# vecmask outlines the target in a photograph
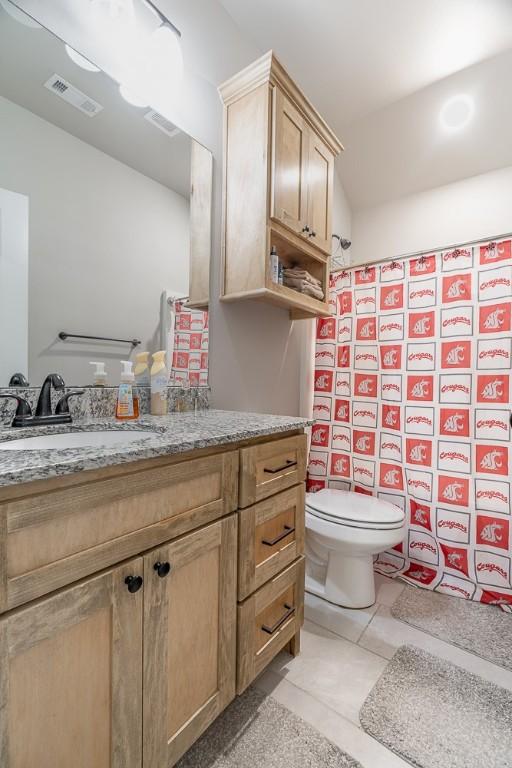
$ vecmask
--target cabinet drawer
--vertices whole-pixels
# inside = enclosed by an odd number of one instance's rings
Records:
[[[307,438],[304,434],[240,449],[240,491],[239,504],[240,508],[244,508],[305,480],[306,467]]]
[[[238,599],[243,600],[304,553],[305,497],[305,487],[302,483],[239,512],[239,532]]]
[[[242,693],[247,687],[268,664],[275,655],[296,635],[303,623],[304,601],[304,556],[303,556],[238,606],[237,675],[237,693]]]
[[[56,589],[214,520],[237,509],[238,454],[233,451],[134,472],[135,463],[124,475],[14,500],[0,505],[0,610],[5,611]]]

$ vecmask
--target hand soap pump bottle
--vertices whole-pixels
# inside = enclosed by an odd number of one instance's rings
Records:
[[[165,351],[159,351],[153,354],[153,363],[151,369],[151,415],[166,415],[168,408],[167,394],[168,378],[168,374],[165,362],[166,352]]]
[[[135,355],[135,366],[134,370],[135,378],[135,382],[137,386],[150,386],[150,377],[148,360],[149,358],[149,352],[141,352]]]
[[[139,408],[138,397],[134,395],[133,387],[134,375],[131,361],[120,361],[123,367],[116,406],[116,418],[120,420],[130,420],[137,419],[139,415]]]
[[[90,365],[96,366],[95,370],[93,374],[93,378],[94,386],[99,387],[105,387],[106,385],[107,375],[105,367],[105,363],[101,362],[90,362]]]

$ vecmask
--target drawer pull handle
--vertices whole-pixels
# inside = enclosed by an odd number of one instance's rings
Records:
[[[262,544],[270,547],[274,546],[282,540],[295,531],[295,527],[290,526],[285,524],[284,531],[273,539],[271,540],[266,539],[262,539]]]
[[[296,460],[287,459],[285,464],[279,466],[275,468],[265,468],[264,466],[263,472],[270,473],[274,474],[298,465]]]
[[[284,607],[286,609],[286,613],[272,626],[262,625],[261,629],[268,634],[273,635],[295,612],[295,607],[285,604]]]
[[[143,582],[143,577],[139,576],[130,575],[125,578],[125,583],[130,593],[137,593],[142,586]]]
[[[169,573],[171,569],[170,562],[163,562],[157,561],[153,567],[159,577],[162,578],[166,577]]]

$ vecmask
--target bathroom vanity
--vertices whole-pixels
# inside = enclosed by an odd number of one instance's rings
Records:
[[[73,766],[77,768],[167,768],[174,764],[237,694],[241,693],[283,647],[298,653],[303,612],[304,568],[304,484],[306,465],[306,420],[295,418],[213,411],[143,418],[136,428],[152,430],[152,436],[122,446],[0,452],[0,746],[2,768]],[[89,431],[120,428],[111,422],[86,426]],[[19,430],[0,433],[0,441],[21,437]]]

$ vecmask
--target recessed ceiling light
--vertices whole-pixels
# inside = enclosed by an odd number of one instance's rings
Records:
[[[87,59],[70,46],[67,44],[65,44],[65,48],[66,52],[71,60],[78,66],[87,71],[97,73],[101,70],[93,64]]]
[[[130,87],[120,83],[119,91],[124,100],[130,104],[136,107],[142,108],[148,106],[147,98],[146,100],[138,94],[133,91]]]
[[[9,15],[15,20],[21,23],[30,28],[37,29],[42,29],[42,26],[39,24],[27,14],[19,9],[8,0],[0,0],[0,4]]]
[[[474,115],[475,107],[473,99],[469,96],[465,94],[459,94],[447,100],[441,109],[439,117],[442,128],[449,132],[454,132],[463,129],[470,122]]]

